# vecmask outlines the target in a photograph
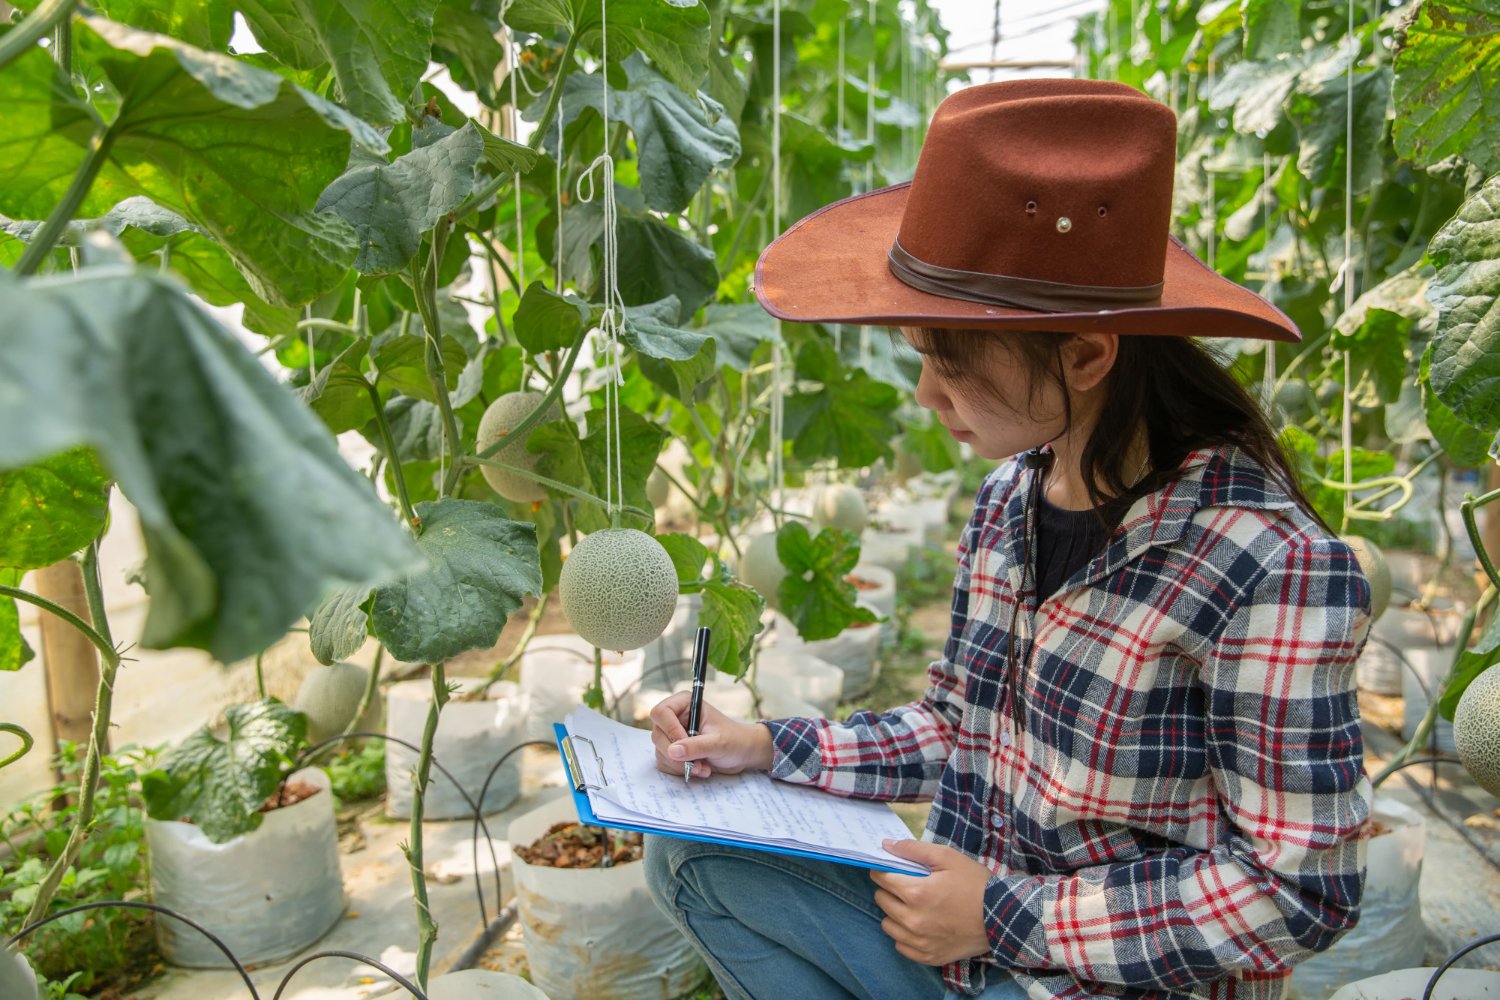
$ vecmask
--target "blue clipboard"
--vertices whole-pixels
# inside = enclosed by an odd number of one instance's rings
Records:
[[[695,841],[718,844],[752,850],[842,864],[868,870],[879,870],[898,874],[926,876],[927,872],[915,872],[803,848],[795,848],[716,837],[617,821],[602,821],[595,816],[589,801],[587,787],[575,773],[574,766],[576,761],[568,732],[563,724],[554,722],[554,732],[563,761],[567,782],[580,821],[585,824]]]

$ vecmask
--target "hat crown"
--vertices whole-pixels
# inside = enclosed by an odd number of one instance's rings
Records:
[[[943,101],[930,124],[910,190],[898,237],[899,249],[922,265],[959,272],[1090,287],[1140,289],[1162,282],[1169,233],[1175,165],[1176,117],[1170,108],[1128,86],[1107,81],[1039,79],[979,85],[962,90]]]

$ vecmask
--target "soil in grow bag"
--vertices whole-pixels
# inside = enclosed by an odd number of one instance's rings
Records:
[[[320,789],[302,780],[288,782],[271,796],[257,809],[257,813],[268,813],[278,809],[295,805],[318,794]],[[192,824],[194,819],[190,816],[181,816],[177,822]]]
[[[572,822],[564,821],[553,824],[545,834],[529,845],[514,847],[515,853],[528,864],[554,868],[599,868],[640,860],[643,855],[643,837],[639,832],[614,830]]]
[[[869,591],[881,589],[882,584],[868,580],[852,574],[845,577],[846,581],[855,587],[858,591]]]

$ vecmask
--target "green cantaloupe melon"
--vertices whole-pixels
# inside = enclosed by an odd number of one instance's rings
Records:
[[[517,391],[500,396],[491,403],[485,411],[476,432],[476,449],[482,452],[508,433],[530,414],[543,400],[544,394],[530,391]],[[507,471],[482,465],[481,472],[492,489],[506,499],[519,503],[539,502],[548,498],[545,488],[536,482]],[[526,436],[521,436],[491,457],[495,460],[530,471],[535,469],[538,456],[526,449]],[[562,409],[554,402],[540,422],[549,422],[562,419]]]
[[[904,439],[896,448],[894,471],[895,478],[900,482],[905,482],[922,473],[924,468],[921,456],[905,444]]]
[[[654,468],[647,479],[646,490],[648,499],[654,508],[661,508],[666,506],[671,496],[672,484],[663,471],[659,468]]]
[[[1341,536],[1343,541],[1352,549],[1358,562],[1368,581],[1372,592],[1372,622],[1379,619],[1389,605],[1392,594],[1392,578],[1390,570],[1382,551],[1371,541],[1360,536]]]
[[[826,487],[818,493],[813,502],[813,520],[821,528],[833,527],[859,535],[868,522],[868,509],[862,492],[854,487],[846,485],[832,485]]]
[[[1471,682],[1460,699],[1453,719],[1453,733],[1457,751],[1463,765],[1478,784],[1493,794],[1500,795],[1500,668],[1492,667],[1482,673]]]
[[[775,606],[777,589],[787,572],[777,553],[776,533],[766,532],[753,537],[745,547],[738,568],[739,579],[763,596],[768,605]]]
[[[677,572],[669,554],[654,537],[636,529],[616,529],[599,530],[582,539],[563,563],[558,586],[563,613],[575,631],[596,648],[629,651],[642,647],[661,636],[675,612],[678,594]]]
[[[308,717],[308,740],[314,743],[341,733],[355,717],[370,675],[364,667],[345,662],[339,662],[314,668],[304,679],[294,699],[293,706]]]

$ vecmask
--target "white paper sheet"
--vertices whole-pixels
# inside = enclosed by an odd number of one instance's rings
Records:
[[[600,822],[616,821],[737,841],[797,848],[924,873],[926,869],[884,851],[882,839],[911,839],[906,826],[885,804],[836,796],[814,788],[776,781],[763,772],[747,772],[737,775],[718,774],[688,783],[657,770],[650,732],[621,724],[586,708],[578,708],[564,722],[574,742],[585,780],[600,787],[588,789],[591,808]]]

